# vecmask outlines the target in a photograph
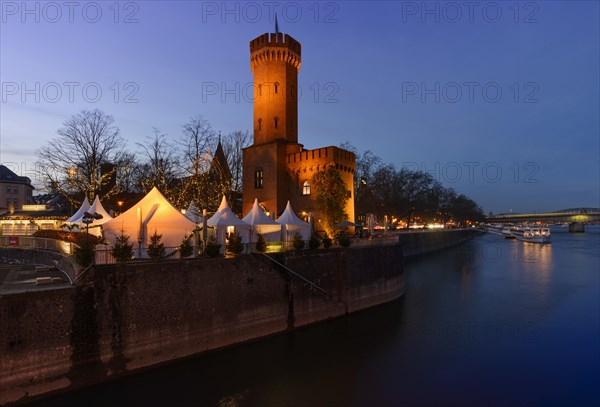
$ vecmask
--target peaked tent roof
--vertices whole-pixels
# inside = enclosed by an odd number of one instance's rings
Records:
[[[130,242],[137,243],[137,239],[140,231],[140,216],[138,213],[138,208],[141,213],[142,233],[142,239],[145,243],[149,235],[154,233],[155,229],[158,234],[162,234],[162,242],[167,247],[175,247],[181,244],[184,237],[196,228],[196,224],[187,218],[166,199],[155,186],[147,195],[125,212],[107,222],[103,226],[105,236],[114,239],[115,236],[119,235],[122,229],[130,236]]]
[[[286,206],[284,211],[280,217],[276,221],[277,223],[287,225],[310,226],[309,224],[301,220],[294,212],[292,208],[289,199]]]
[[[88,211],[91,207],[87,198],[86,196],[81,206],[74,215],[69,218],[66,222],[78,222],[78,219],[82,218],[84,213]]]
[[[93,214],[94,213],[102,215],[102,219],[94,220],[94,224],[98,225],[99,224],[103,224],[114,218],[105,210],[100,201],[99,196],[96,196],[92,204],[86,212]],[[83,220],[83,212],[80,217],[71,222],[81,223]]]
[[[202,215],[198,210],[194,202],[192,201],[191,201],[185,213],[185,216],[190,220],[197,224],[202,222],[203,220]]]
[[[212,227],[219,226],[244,226],[248,227],[249,224],[238,218],[231,210],[228,206],[225,196],[224,196],[218,211],[210,218],[207,221],[207,225]]]
[[[216,213],[217,213],[226,208],[228,208],[228,204],[225,195],[224,195],[222,199],[221,203]]]
[[[254,203],[251,209],[248,213],[242,220],[247,223],[251,225],[277,225],[278,223],[266,215],[263,210],[259,206],[256,197]]]

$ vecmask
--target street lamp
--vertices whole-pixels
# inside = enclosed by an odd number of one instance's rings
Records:
[[[92,213],[84,212],[82,220],[83,223],[86,224],[86,244],[89,244],[89,226],[94,220],[98,220],[103,218],[103,215],[96,213]],[[91,263],[95,264],[95,249],[94,247],[93,262]]]
[[[94,220],[98,220],[103,218],[103,215],[96,213],[92,213],[84,212],[82,220],[83,223],[86,224],[86,240],[89,241],[89,226]]]

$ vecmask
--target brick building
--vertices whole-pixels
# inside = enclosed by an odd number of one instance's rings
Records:
[[[316,204],[316,191],[310,184],[312,176],[317,172],[331,168],[337,169],[351,194],[345,209],[350,221],[354,221],[354,194],[353,179],[355,171],[355,156],[352,152],[333,146],[307,150],[298,141],[298,74],[301,63],[301,44],[289,35],[277,32],[263,34],[250,42],[251,66],[254,78],[254,143],[243,150],[243,213],[249,212],[256,197],[266,211],[280,215],[284,210],[288,199],[299,216],[306,218],[312,213],[317,226],[321,217]]]
[[[33,198],[32,194],[34,189],[29,178],[23,176],[19,176],[4,165],[0,165],[0,213],[11,210],[11,211],[20,210],[23,205],[29,205],[33,203]]]

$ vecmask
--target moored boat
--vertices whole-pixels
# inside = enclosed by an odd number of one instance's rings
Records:
[[[536,227],[527,226],[525,227],[512,228],[512,232],[517,240],[526,242],[539,243],[550,243],[551,239],[551,234],[549,228]]]
[[[506,239],[514,239],[515,237],[515,236],[511,228],[510,227],[506,227],[502,229],[502,234],[505,238]]]
[[[503,229],[503,225],[485,225],[484,227],[486,231],[486,232],[498,235],[503,235],[502,231]]]

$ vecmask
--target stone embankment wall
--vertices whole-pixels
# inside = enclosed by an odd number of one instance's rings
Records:
[[[220,258],[99,266],[82,275],[75,286],[37,291],[2,294],[0,300],[0,404],[11,404],[33,399],[49,392],[63,391],[116,377],[158,364],[282,332],[342,315],[399,298],[404,292],[403,251],[413,254],[440,249],[460,242],[474,234],[463,232],[405,234],[400,237],[404,244],[282,253],[273,255],[244,255],[233,259]]]
[[[474,236],[483,232],[474,228],[469,229],[463,229],[432,231],[405,233],[399,235],[399,241],[402,245],[404,256],[405,259],[415,257],[461,244],[470,239]]]
[[[391,246],[294,252],[266,257],[262,255],[245,255],[231,259],[220,258],[104,266],[93,268],[80,278],[76,286],[58,289],[7,294],[0,297],[0,398],[1,404],[26,400],[41,394],[82,386],[176,359],[270,335],[338,316],[401,297],[404,290],[402,249],[397,245]]]

